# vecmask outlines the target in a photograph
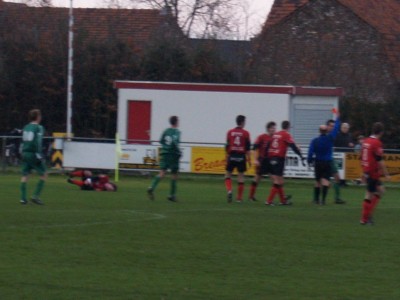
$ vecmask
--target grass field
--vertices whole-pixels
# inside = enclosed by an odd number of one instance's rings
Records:
[[[50,176],[42,198],[47,204],[43,207],[32,205],[23,206],[19,205],[18,177],[14,175],[1,175],[0,238],[0,299],[244,299],[400,299],[399,281],[400,277],[400,217],[399,188],[390,188],[376,211],[376,226],[359,226],[359,219],[363,187],[347,187],[342,193],[348,204],[339,207],[330,201],[324,208],[310,204],[312,181],[288,181],[287,192],[294,195],[294,205],[290,207],[266,207],[262,201],[256,203],[226,204],[222,178],[189,178],[179,182],[179,204],[165,201],[169,186],[169,181],[161,182],[154,202],[148,201],[145,192],[149,179],[134,177],[123,177],[118,193],[83,192],[65,182],[65,176]],[[257,194],[264,199],[269,183],[264,182]],[[37,177],[30,182],[31,191]]]

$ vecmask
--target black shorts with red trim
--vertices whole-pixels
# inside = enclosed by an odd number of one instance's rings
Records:
[[[231,173],[232,172],[233,172],[236,168],[239,173],[243,173],[247,171],[246,157],[245,154],[230,154],[227,161],[226,170],[227,171]]]
[[[279,176],[283,176],[284,172],[285,162],[285,158],[279,157],[273,157],[269,158],[269,166],[271,175]]]
[[[256,174],[259,175],[263,175],[270,174],[271,172],[270,168],[269,159],[267,158],[259,158],[259,164],[256,169]]]
[[[371,193],[376,193],[378,192],[378,188],[383,185],[382,181],[378,178],[375,177],[377,176],[373,176],[371,177],[368,173],[364,173],[364,177],[366,178],[366,183],[367,191]]]

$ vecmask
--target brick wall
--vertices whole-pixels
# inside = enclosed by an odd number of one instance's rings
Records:
[[[264,31],[255,41],[256,51],[251,66],[251,80],[258,83],[327,86],[339,86],[345,88],[346,96],[375,101],[381,101],[391,98],[399,93],[399,85],[393,74],[384,51],[380,35],[374,28],[362,20],[350,10],[333,0],[313,1],[297,11],[290,17]]]

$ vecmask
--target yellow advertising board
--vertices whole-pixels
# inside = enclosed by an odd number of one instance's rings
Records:
[[[220,147],[192,147],[191,169],[193,173],[204,174],[225,174],[226,161],[225,154],[225,149]],[[254,167],[250,167],[246,173],[246,174],[250,175],[254,175]]]
[[[345,179],[357,179],[361,178],[362,172],[360,161],[360,155],[357,153],[346,153],[345,158]],[[391,181],[396,182],[400,182],[400,154],[384,154],[384,158],[385,164],[391,177]]]

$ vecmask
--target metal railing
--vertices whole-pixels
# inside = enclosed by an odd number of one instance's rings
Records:
[[[20,154],[21,136],[0,136],[0,172],[6,172],[10,170],[17,170],[20,164],[21,156]],[[54,150],[53,147],[55,139],[67,140],[64,138],[59,138],[47,136],[48,137],[44,137],[43,148],[43,153],[49,165],[51,164],[51,156]],[[68,139],[68,141],[80,142],[107,143],[115,143],[115,139],[105,138],[95,138],[76,137]],[[190,142],[186,141],[181,143],[182,147],[198,146],[211,147],[224,147],[223,143]],[[159,141],[137,140],[121,140],[121,144],[140,144],[159,145]],[[354,148],[336,148],[334,152],[354,152]],[[400,154],[400,149],[385,149],[385,153],[396,154]],[[308,144],[299,146],[304,150],[308,148]]]

